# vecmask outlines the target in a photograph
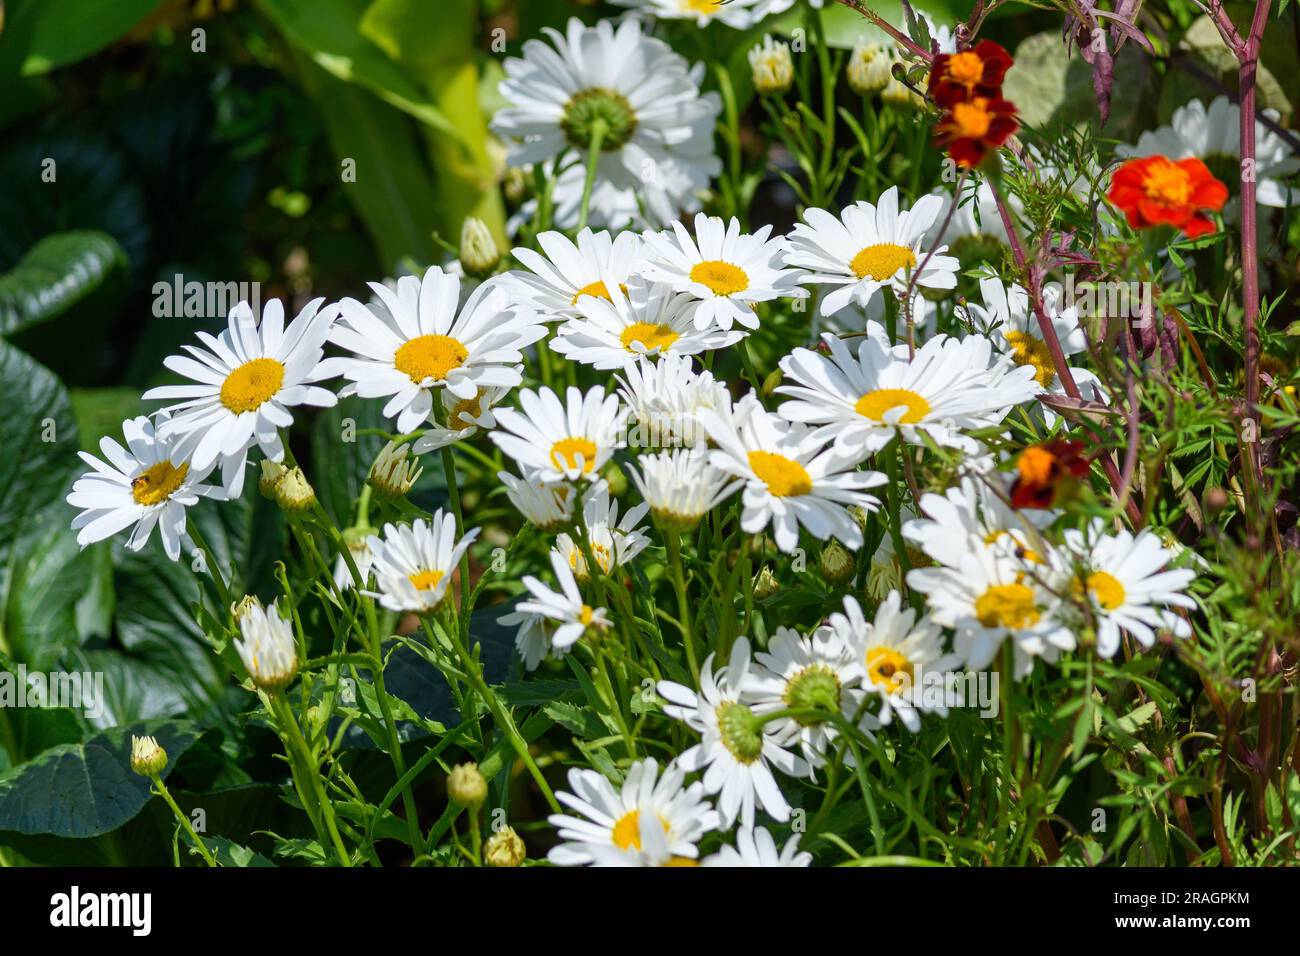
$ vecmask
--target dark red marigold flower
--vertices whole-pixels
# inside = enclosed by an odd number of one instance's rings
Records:
[[[1010,498],[1013,508],[1048,509],[1067,498],[1075,483],[1089,472],[1090,461],[1084,453],[1084,442],[1066,439],[1054,439],[1045,443],[1028,447],[1016,459],[1017,476],[1011,488]]]
[[[967,102],[955,102],[942,116],[936,127],[935,144],[946,149],[950,157],[960,166],[977,167],[990,151],[1002,146],[1017,131],[1016,107],[1010,101],[1000,98],[977,97]]]
[[[1228,187],[1212,175],[1200,159],[1191,157],[1176,161],[1158,155],[1128,160],[1114,173],[1108,199],[1125,214],[1131,227],[1141,229],[1167,224],[1181,230],[1191,238],[1213,232],[1216,227],[1203,211],[1219,212],[1228,198]]]
[[[934,58],[928,81],[928,94],[940,107],[949,108],[955,103],[979,97],[996,98],[1001,96],[1001,86],[1007,70],[1013,63],[1012,58],[1002,46],[991,40],[983,40],[972,49],[952,54],[940,54]]]

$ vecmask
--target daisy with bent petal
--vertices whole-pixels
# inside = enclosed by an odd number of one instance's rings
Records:
[[[602,369],[621,369],[643,357],[661,357],[669,355],[695,355],[708,350],[728,347],[744,336],[740,331],[728,332],[710,326],[700,329],[696,325],[697,300],[688,293],[677,293],[665,285],[634,283],[626,296],[616,287],[607,299],[584,295],[578,302],[579,317],[566,320],[549,343],[551,349],[575,361]]]
[[[638,525],[649,508],[643,503],[628,510],[619,521],[619,503],[610,496],[607,484],[603,482],[590,488],[584,496],[583,509],[583,520],[592,556],[605,575],[624,565],[645,549],[651,541]],[[554,551],[570,565],[578,582],[585,583],[590,575],[585,553],[580,545],[565,531],[557,536]]]
[[[551,642],[554,649],[561,652],[570,647],[589,631],[598,632],[608,630],[612,625],[606,608],[594,608],[584,602],[571,567],[562,557],[552,551],[551,564],[560,587],[558,592],[533,576],[525,576],[522,581],[529,593],[528,600],[521,600],[516,606],[518,613],[537,615],[555,627]]]
[[[1088,597],[1097,625],[1097,651],[1108,659],[1119,649],[1121,633],[1129,633],[1146,649],[1154,643],[1156,629],[1169,631],[1178,637],[1190,636],[1191,630],[1186,620],[1167,606],[1195,609],[1196,601],[1183,592],[1195,577],[1195,572],[1185,568],[1165,569],[1175,555],[1163,546],[1158,537],[1147,528],[1134,535],[1127,530],[1107,535],[1103,519],[1095,519],[1086,530],[1069,529],[1064,532],[1064,549],[1060,556],[1072,559],[1065,569],[1072,592]]]
[[[716,379],[709,370],[696,370],[690,356],[670,354],[655,361],[643,357],[626,366],[616,378],[620,385],[619,394],[630,410],[629,446],[637,448],[689,447],[705,441],[707,436],[696,419],[706,409],[730,409],[731,399],[725,384]]]
[[[460,277],[433,265],[420,280],[410,275],[399,278],[396,292],[381,283],[369,284],[380,305],[371,308],[351,298],[340,302],[341,318],[329,339],[354,354],[351,358],[329,359],[329,366],[351,382],[341,394],[388,399],[382,413],[396,419],[399,432],[415,431],[432,413],[434,391],[444,388],[460,400],[474,400],[482,388],[519,386],[522,349],[544,337],[546,330],[531,307],[511,301],[499,281],[481,284],[459,309]]]
[[[736,834],[735,846],[723,845],[717,853],[706,858],[701,865],[707,867],[809,867],[812,862],[812,853],[799,851],[800,834],[795,833],[779,851],[774,839],[764,827],[739,828]]]
[[[781,823],[789,819],[790,808],[771,771],[771,765],[792,776],[808,776],[810,769],[804,760],[787,750],[747,703],[746,689],[749,685],[750,645],[746,637],[736,638],[728,664],[713,673],[714,654],[710,654],[701,668],[699,692],[671,681],[659,681],[658,692],[668,703],[663,710],[667,716],[681,720],[702,736],[702,741],[679,756],[678,764],[687,771],[703,771],[705,792],[719,795],[718,807],[723,827],[730,827],[739,816],[745,827],[753,827],[756,804]]]
[[[577,387],[569,386],[563,406],[554,391],[544,387],[538,393],[526,388],[518,394],[522,411],[504,407],[495,413],[500,427],[488,437],[523,468],[535,470],[543,482],[594,480],[616,449],[624,446],[623,431],[627,416],[616,395],[607,395],[602,386],[594,386],[584,395]]]
[[[790,421],[818,425],[817,434],[823,440],[834,439],[838,453],[858,461],[886,446],[898,432],[906,442],[923,445],[922,432],[937,444],[973,452],[979,444],[961,433],[963,429],[977,429],[999,424],[1013,406],[1032,399],[1040,392],[1031,366],[1009,369],[1009,360],[994,357],[990,339],[974,335],[959,339],[940,335],[925,342],[910,360],[904,348],[890,348],[878,336],[864,336],[855,358],[846,342],[831,334],[822,336],[831,355],[798,348],[779,363],[784,375],[798,384],[781,386],[776,390],[795,399],[782,405],[778,412]]]
[[[543,482],[538,471],[526,469],[522,478],[505,471],[497,472],[498,479],[502,482],[509,500],[525,519],[545,533],[554,533],[571,525],[577,493],[573,485],[566,482]]]
[[[241,494],[249,450],[255,443],[272,461],[281,461],[284,453],[279,430],[293,425],[292,406],[330,407],[337,403],[335,393],[312,384],[333,375],[323,358],[323,346],[337,313],[336,307],[322,308],[323,298],[310,301],[286,329],[282,302],[273,300],[264,307],[260,325],[248,303],[241,302],[230,311],[228,328],[216,337],[204,332],[195,333],[206,348],[183,346],[188,356],[168,356],[163,365],[197,384],[160,386],[145,392],[143,399],[182,400],[164,409],[173,416],[160,424],[158,438],[176,442],[177,454],[189,459],[190,467],[204,474],[219,461],[223,485],[231,498]]]
[[[707,451],[702,447],[681,449],[640,457],[636,466],[629,466],[630,476],[649,508],[653,522],[659,528],[680,533],[693,530],[705,515],[739,488],[743,483],[709,463]]]
[[[126,548],[140,552],[157,526],[167,556],[175,562],[186,542],[186,510],[203,496],[224,499],[222,489],[201,484],[208,473],[197,470],[176,450],[177,439],[162,439],[150,418],[142,416],[122,422],[126,448],[107,436],[100,440],[100,449],[105,461],[83,451],[78,454],[93,470],[78,478],[66,499],[69,504],[82,510],[71,522],[81,548],[106,539],[133,525]],[[168,420],[166,413],[157,413],[159,426]]]
[[[557,791],[556,799],[577,814],[552,814],[548,819],[564,842],[551,849],[547,858],[556,865],[633,866],[658,866],[674,858],[693,860],[699,855],[696,844],[705,833],[717,829],[720,819],[704,797],[704,786],[699,781],[685,786],[683,768],[672,763],[660,775],[657,761],[649,758],[632,764],[620,788],[594,770],[572,768],[567,775],[571,792]],[[647,828],[663,834],[663,841],[643,840]]]
[[[554,648],[552,641],[555,627],[549,619],[537,613],[515,611],[497,618],[498,623],[505,627],[516,627],[515,646],[523,662],[526,671],[534,671],[546,657],[561,658],[567,649]]]
[[[789,423],[766,411],[750,392],[727,417],[713,410],[702,413],[699,420],[719,447],[709,458],[714,466],[745,481],[741,526],[747,533],[755,534],[771,523],[778,548],[789,553],[797,544],[801,525],[822,542],[834,536],[852,550],[861,547],[862,530],[847,508],[853,504],[868,512],[876,510],[880,500],[865,491],[886,482],[881,472],[856,470],[855,459],[847,458],[826,447],[826,441],[809,428]]]
[[[799,270],[782,268],[780,262],[785,246],[783,238],[769,239],[772,226],[764,226],[755,234],[741,234],[739,220],[734,218],[729,222],[699,213],[695,219],[695,238],[678,222],[672,223],[672,232],[645,234],[646,253],[649,263],[644,276],[650,281],[663,283],[680,292],[688,293],[698,301],[694,316],[695,328],[705,330],[716,327],[728,331],[737,323],[752,330],[759,326],[756,304],[787,296],[802,297],[805,293],[798,285],[803,274]]]
[[[449,390],[442,390],[443,419],[441,423],[431,418],[428,429],[413,442],[412,449],[416,456],[454,444],[496,427],[496,420],[493,409],[512,389],[500,386],[478,388],[473,398],[460,399]],[[515,367],[522,375],[522,366]]]
[[[545,255],[525,247],[514,248],[512,255],[531,272],[512,271],[504,277],[541,313],[550,318],[572,318],[580,315],[579,304],[586,298],[610,299],[609,283],[625,288],[632,277],[640,273],[644,265],[641,237],[633,232],[624,232],[612,237],[609,232],[584,228],[578,235],[576,244],[561,232],[551,231],[538,234],[537,241]]]
[[[479,528],[471,529],[457,542],[455,517],[440,510],[433,513],[431,523],[418,518],[411,526],[385,524],[383,538],[372,535],[366,541],[373,556],[371,566],[379,590],[378,597],[382,605],[390,610],[423,613],[435,609],[447,596],[452,575],[466,550],[479,534]]]
[[[910,211],[899,212],[897,187],[892,187],[881,196],[877,206],[863,201],[845,208],[839,218],[822,209],[809,209],[787,239],[786,264],[808,270],[803,282],[838,286],[821,300],[820,314],[829,317],[852,302],[863,308],[880,289],[889,287],[901,296],[916,269],[915,287],[943,290],[955,289],[958,259],[944,254],[948,247],[940,245],[926,261],[925,236],[943,207],[943,200],[934,195],[922,197]]]

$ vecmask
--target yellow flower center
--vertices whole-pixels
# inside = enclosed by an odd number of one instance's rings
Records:
[[[473,398],[458,401],[451,410],[448,416],[449,427],[476,427],[473,419],[481,416],[483,411],[482,406],[484,395],[483,390],[479,390]]]
[[[448,336],[431,334],[417,337],[403,344],[395,353],[394,362],[396,369],[409,376],[414,383],[418,384],[429,378],[439,381],[444,380],[451,371],[461,366],[468,356],[468,350],[460,341]]]
[[[690,280],[708,287],[716,296],[729,296],[745,291],[749,286],[749,277],[742,269],[730,263],[719,260],[710,260],[697,263],[690,272]]]
[[[627,327],[621,334],[622,345],[628,352],[634,352],[633,343],[639,343],[645,351],[652,352],[656,350],[667,351],[672,344],[681,337],[667,325],[639,322]]]
[[[849,263],[849,267],[859,280],[869,277],[877,281],[885,281],[899,272],[916,266],[917,260],[912,250],[894,243],[881,243],[866,247],[857,253]]]
[[[612,301],[612,298],[606,285],[603,281],[597,280],[586,285],[577,291],[572,298],[571,305],[576,305],[581,297],[585,295]],[[625,297],[628,292],[628,287],[620,282],[619,286]]]
[[[588,605],[584,604],[580,610],[579,617],[580,622],[585,626],[589,626],[592,622],[594,615],[594,610]]]
[[[983,626],[1016,629],[1031,627],[1039,621],[1040,613],[1036,605],[1034,591],[1024,584],[1015,583],[1003,585],[992,585],[976,600],[974,608],[976,617]]]
[[[865,656],[865,662],[868,676],[873,684],[884,686],[889,693],[894,693],[905,686],[909,686],[914,679],[914,667],[910,660],[892,648],[878,646],[867,649]]]
[[[569,562],[577,577],[584,579],[588,576],[588,570],[586,564],[586,559],[579,546],[575,545],[569,555]],[[593,542],[590,546],[594,559],[604,572],[608,572],[612,564],[610,549],[602,544]]]
[[[683,868],[692,867],[699,867],[700,863],[696,860],[685,857],[677,856],[671,856],[669,860],[662,865],[665,867]]]
[[[597,455],[597,446],[586,437],[576,436],[561,439],[553,444],[550,454],[551,461],[557,469],[565,471],[579,467],[579,457],[582,460],[581,468],[584,474],[593,471]]]
[[[640,832],[640,809],[633,809],[625,814],[616,821],[612,831],[612,840],[619,849],[626,850],[633,848],[639,851],[642,847]],[[669,825],[660,818],[665,834],[669,832]]]
[[[1126,599],[1126,590],[1119,580],[1107,572],[1103,571],[1097,571],[1088,575],[1086,579],[1086,587],[1100,608],[1107,611],[1112,611],[1123,605]],[[1077,593],[1078,587],[1077,580],[1075,586]]]
[[[169,461],[165,460],[156,463],[131,480],[132,496],[137,504],[148,506],[158,504],[168,499],[180,486],[186,478],[189,468],[188,463],[182,463],[178,468]]]
[[[766,484],[770,493],[780,497],[797,496],[811,493],[813,486],[812,478],[804,467],[797,462],[780,454],[761,451],[753,451],[748,454],[750,467],[758,478]]]
[[[723,0],[681,0],[681,9],[686,12],[709,15],[716,13],[722,4]]]
[[[1014,361],[1019,365],[1031,365],[1035,370],[1035,378],[1044,389],[1049,388],[1056,377],[1055,368],[1048,347],[1044,341],[1026,332],[1020,331],[1006,332],[1006,338],[1012,349]]]
[[[1148,164],[1143,184],[1144,191],[1149,198],[1170,206],[1181,206],[1188,202],[1194,190],[1188,172],[1180,166],[1162,157],[1156,157],[1157,161]]]
[[[254,411],[278,392],[283,382],[286,367],[278,361],[268,358],[258,358],[247,362],[232,371],[225,380],[220,391],[220,401],[228,409],[237,414]]]
[[[898,424],[914,424],[923,420],[931,409],[930,402],[913,390],[888,388],[873,390],[862,395],[854,406],[858,414],[878,422],[884,422],[886,413],[898,407],[906,407],[906,411],[898,420]]]
[[[420,571],[408,576],[409,580],[416,589],[422,591],[435,589],[438,586],[445,575],[444,571],[435,569]]]
[[[946,66],[946,76],[955,82],[968,86],[975,86],[983,77],[984,65],[982,59],[975,53],[971,51],[964,51],[951,56],[948,60]]]
[[[953,105],[950,112],[952,126],[956,129],[960,138],[981,139],[988,133],[994,118],[987,108],[985,99],[977,98],[971,102],[960,102]]]

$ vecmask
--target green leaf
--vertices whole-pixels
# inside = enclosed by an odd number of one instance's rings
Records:
[[[154,735],[168,753],[168,766],[161,775],[165,777],[177,759],[198,738],[195,726],[187,722],[172,721],[112,729],[79,744],[64,744],[46,750],[31,761],[0,775],[0,829],[26,834],[50,834],[63,837],[87,838],[113,830],[135,817],[151,798],[151,782],[130,770],[131,735]]]
[[[17,62],[19,72],[25,76],[41,75],[57,67],[73,63],[100,50],[124,34],[159,4],[160,0],[114,0],[110,2],[87,3],[83,0],[12,0],[6,5],[5,44],[9,49],[0,60],[0,66],[10,67]]]
[[[60,315],[95,291],[112,272],[126,267],[125,255],[116,241],[106,233],[86,230],[52,234],[34,245],[12,271],[0,276],[0,334],[12,334]]]

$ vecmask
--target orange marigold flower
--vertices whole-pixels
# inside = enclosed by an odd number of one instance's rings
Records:
[[[946,149],[951,158],[965,168],[978,166],[990,151],[1003,145],[1018,128],[1015,105],[1002,98],[976,97],[970,101],[954,103],[942,116],[936,126],[935,144]]]
[[[1046,509],[1065,499],[1076,481],[1088,473],[1090,462],[1085,454],[1083,442],[1066,439],[1054,439],[1045,443],[1028,447],[1018,457],[1016,463],[1017,475],[1011,488],[1010,498],[1013,508],[1027,508]]]
[[[948,110],[956,103],[977,97],[996,98],[1001,95],[1001,86],[1007,70],[1013,63],[1011,56],[1002,46],[992,40],[983,40],[972,49],[950,54],[940,54],[934,58],[928,81],[928,94],[940,106]]]
[[[1203,211],[1220,211],[1228,197],[1228,188],[1212,175],[1200,159],[1191,157],[1176,161],[1158,155],[1128,160],[1114,173],[1108,199],[1124,213],[1133,228],[1147,228],[1165,224],[1176,227],[1192,238],[1215,231],[1215,226]]]

